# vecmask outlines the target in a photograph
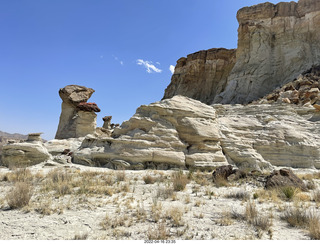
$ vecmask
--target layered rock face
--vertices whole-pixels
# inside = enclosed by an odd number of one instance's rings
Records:
[[[210,106],[195,100],[182,96],[177,96],[158,102],[141,106],[133,117],[114,130],[111,136],[107,134],[90,134],[83,138],[74,138],[66,140],[53,140],[45,143],[35,140],[19,143],[7,144],[3,149],[3,165],[26,165],[35,164],[46,161],[60,163],[72,163],[116,169],[169,169],[173,168],[190,169],[207,169],[211,170],[218,166],[231,164],[241,169],[273,170],[275,166],[298,168],[313,168],[320,169],[320,111],[315,109],[310,103],[300,106],[284,103],[240,105],[224,105],[218,104]],[[39,134],[32,134],[33,139]]]
[[[281,3],[275,5],[267,3],[245,8],[238,11],[237,18],[239,22],[238,37],[237,60],[235,65],[228,79],[228,83],[224,92],[214,99],[214,103],[247,103],[262,97],[277,87],[282,85],[292,80],[297,76],[314,65],[320,63],[320,34],[318,30],[320,26],[320,6],[318,1],[314,0],[300,0],[299,2]]]
[[[179,59],[175,68],[175,71],[172,77],[170,85],[166,89],[163,99],[170,98],[176,95],[183,95],[200,101],[207,104],[211,104],[214,97],[224,91],[228,77],[236,61],[236,50],[221,49],[212,49],[191,54],[184,58]]]
[[[262,97],[276,88],[292,80],[303,72],[320,63],[320,34],[318,30],[320,26],[320,4],[318,0],[300,0],[298,3],[294,2],[283,2],[276,5],[270,3],[266,3],[244,8],[238,11],[237,18],[239,23],[238,36],[238,46],[236,52],[236,61],[233,54],[225,60],[226,66],[221,66],[220,72],[227,76],[222,79],[217,78],[214,72],[207,72],[204,67],[206,62],[202,62],[201,68],[204,73],[197,76],[187,75],[183,76],[179,73],[187,74],[192,73],[195,65],[186,65],[184,70],[181,72],[179,59],[177,66],[177,72],[173,75],[171,83],[165,93],[164,98],[168,98],[178,94],[190,97],[199,100],[208,104],[215,103],[234,104],[238,103],[242,104],[250,102]],[[204,94],[198,91],[202,89],[211,91]],[[188,88],[184,88],[184,83],[188,83]]]
[[[175,96],[174,98],[165,100],[138,108],[136,113],[130,120],[123,123],[120,128],[116,128],[113,133],[113,138],[88,137],[84,140],[80,149],[74,153],[74,162],[80,164],[100,166],[106,166],[112,168],[143,169],[148,168],[166,169],[173,168],[210,168],[221,165],[227,164],[226,159],[222,152],[219,139],[220,137],[218,126],[215,119],[216,115],[213,108],[195,100],[180,96]]]
[[[268,164],[272,166],[300,168],[315,168],[320,169],[320,150],[319,145],[320,133],[320,112],[315,109],[311,105],[301,106],[286,104],[261,104],[257,105],[212,105],[216,109],[217,117],[217,121],[220,126],[220,131],[222,134],[221,145],[222,149],[230,164],[236,165],[241,168],[266,168]]]
[[[104,166],[112,168],[140,169],[151,168],[165,169],[172,168],[186,168],[211,169],[217,166],[229,164],[235,165],[240,168],[248,168],[260,170],[270,170],[275,166],[299,168],[320,168],[320,114],[311,105],[302,107],[287,104],[233,105],[218,105],[208,106],[195,100],[180,96],[175,97],[145,106],[141,106],[130,120],[123,123],[121,127],[114,131],[113,138],[87,136],[80,147],[74,154],[74,163],[96,166]]]
[[[28,135],[28,139],[25,141],[17,143],[10,143],[3,146],[2,159],[2,165],[9,167],[25,167],[37,164],[51,159],[51,156],[46,148],[43,143],[41,137],[40,138],[41,133],[32,133]]]
[[[95,103],[87,103],[88,100],[95,91],[93,89],[82,86],[73,85],[69,85],[59,90],[59,94],[62,100],[62,109],[58,129],[55,138],[58,139],[76,138],[81,137],[94,133],[96,129],[96,120],[97,116],[95,112],[100,112],[100,110]]]

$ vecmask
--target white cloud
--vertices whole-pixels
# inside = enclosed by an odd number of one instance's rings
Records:
[[[124,62],[114,55],[112,55],[115,60],[116,61],[120,63],[122,65],[124,65]]]
[[[171,65],[170,65],[169,69],[171,72],[173,74],[175,70],[175,66]]]
[[[152,63],[151,61],[145,61],[141,59],[139,59],[136,61],[138,65],[141,65],[145,67],[147,72],[150,73],[156,72],[157,73],[161,73],[162,71],[162,70],[158,68],[153,64]]]

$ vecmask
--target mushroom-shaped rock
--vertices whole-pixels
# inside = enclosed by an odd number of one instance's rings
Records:
[[[59,90],[59,94],[62,100],[62,109],[58,129],[55,138],[57,139],[61,139],[76,138],[86,136],[86,135],[95,133],[96,127],[96,120],[97,116],[94,112],[100,112],[100,110],[95,103],[87,103],[87,101],[95,91],[91,88],[75,85],[69,85]]]

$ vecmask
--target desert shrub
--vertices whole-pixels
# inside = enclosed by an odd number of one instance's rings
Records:
[[[222,226],[228,226],[232,224],[233,223],[232,218],[235,219],[238,217],[233,216],[232,212],[228,211],[224,211],[221,213],[221,217],[218,221],[218,223]]]
[[[189,179],[188,179],[187,175],[183,174],[183,172],[181,171],[177,172],[175,172],[172,176],[173,183],[173,187],[174,191],[183,191],[188,183],[189,183]]]
[[[219,176],[217,176],[214,181],[214,182],[217,188],[218,187],[225,187],[229,186],[229,182],[223,177]]]
[[[304,227],[308,225],[309,217],[307,211],[304,209],[297,207],[291,208],[293,207],[288,207],[290,208],[287,208],[283,214],[282,213],[281,219],[287,221],[291,227]]]
[[[149,227],[147,234],[148,239],[151,240],[167,240],[169,238],[169,234],[165,224],[164,222],[159,222],[156,226],[156,228],[153,228]]]
[[[126,175],[124,170],[120,171],[116,173],[116,178],[117,182],[124,181],[126,180]]]
[[[163,209],[162,204],[158,202],[158,201],[154,199],[153,204],[151,207],[151,215],[152,219],[155,223],[159,222],[160,218],[161,220],[163,216]]]
[[[267,189],[261,189],[259,190],[253,194],[253,198],[259,200],[259,202],[270,201],[274,202],[278,202],[280,201],[279,196],[279,194],[277,190],[275,189],[265,190]]]
[[[154,184],[156,182],[156,178],[151,176],[152,175],[145,175],[143,178],[143,179],[146,185],[147,184]]]
[[[235,191],[231,192],[226,195],[227,198],[233,198],[241,200],[246,200],[250,199],[250,195],[248,191],[247,193],[247,191],[242,189],[242,190]]]
[[[238,212],[233,210],[231,213],[231,217],[234,219],[240,220],[244,220],[258,229],[266,231],[266,230],[270,230],[270,228],[272,224],[272,222],[268,216],[260,215],[258,211],[254,202],[250,201],[248,201],[246,206],[244,214]]]
[[[20,169],[16,169],[12,172],[6,174],[4,180],[11,182],[31,182],[33,180],[33,176],[30,170],[25,168],[18,168]]]
[[[172,221],[172,225],[177,227],[185,225],[184,224],[182,220],[183,212],[182,208],[174,207],[167,210],[166,215],[167,218]]]
[[[265,231],[270,229],[270,228],[272,224],[272,223],[269,217],[267,216],[256,216],[258,217],[254,218],[252,222],[253,226],[257,227],[257,228]]]
[[[309,224],[308,228],[311,239],[316,240],[320,240],[320,219],[319,215],[317,215],[315,211],[313,211],[309,213]]]
[[[311,239],[318,240],[320,240],[320,218],[319,213],[314,210],[312,211],[306,209],[300,208],[296,206],[296,207],[292,208],[292,207],[287,209],[280,218],[288,222],[290,226],[303,228],[308,230],[310,235]]]
[[[315,202],[320,202],[320,191],[318,188],[316,191],[315,189],[312,193],[312,197]]]
[[[74,240],[87,240],[88,238],[88,233],[79,233],[81,234],[76,234],[73,239]]]
[[[49,172],[47,176],[47,179],[51,179],[53,183],[64,182],[68,182],[72,180],[72,173],[65,171],[67,170],[62,170],[58,168],[59,169],[55,169]]]
[[[255,202],[249,201],[246,206],[245,211],[245,219],[250,223],[252,223],[253,222],[256,217],[257,219],[258,214],[258,210],[257,212],[256,205],[253,203]]]
[[[294,187],[289,186],[287,187],[282,187],[279,189],[280,195],[281,196],[285,198],[287,200],[292,200],[294,197],[299,191],[299,189]]]
[[[127,215],[123,215],[111,217],[110,216],[109,214],[106,214],[105,218],[100,222],[100,226],[104,229],[106,230],[111,228],[114,229],[118,227],[124,226],[128,226],[129,225],[128,222],[129,217]]]
[[[14,186],[12,190],[6,195],[6,199],[8,204],[11,209],[16,209],[21,208],[29,204],[29,202],[33,194],[33,189],[31,185],[23,182],[17,182]]]

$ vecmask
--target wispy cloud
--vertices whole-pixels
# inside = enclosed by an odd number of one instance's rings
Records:
[[[121,65],[124,65],[124,62],[117,57],[118,56],[112,55],[115,61],[119,62]]]
[[[173,74],[175,70],[175,66],[171,65],[170,65],[169,69],[171,72]]]
[[[150,73],[156,72],[157,73],[161,73],[162,71],[162,70],[158,68],[154,65],[152,61],[145,61],[141,59],[140,59],[136,60],[136,62],[137,64],[145,67],[147,72]]]

